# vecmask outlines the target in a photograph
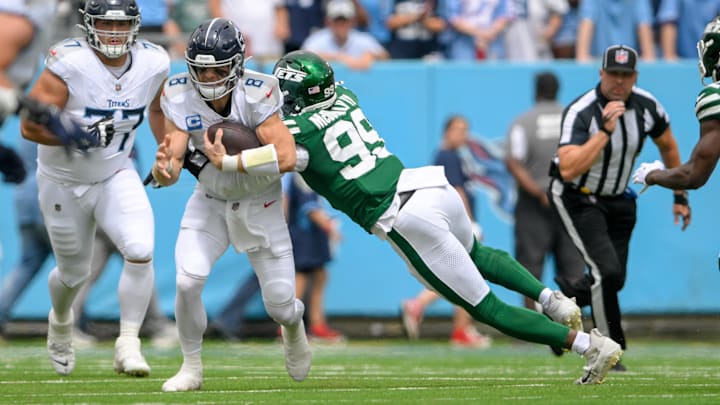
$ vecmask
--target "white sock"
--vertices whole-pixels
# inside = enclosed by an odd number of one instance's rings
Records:
[[[583,332],[577,332],[576,337],[572,344],[572,350],[578,354],[582,355],[589,349],[590,345],[590,334]]]
[[[118,287],[118,294],[120,310],[120,320],[131,324],[141,325],[145,317],[150,299],[153,292],[154,274],[154,270],[152,261],[144,263],[132,263],[126,261],[121,274]]]
[[[138,337],[141,325],[141,324],[134,323],[121,320],[120,323],[120,330],[119,337]]]
[[[548,288],[544,288],[541,292],[539,296],[538,301],[543,307],[543,308],[547,306],[549,300],[552,294],[552,291]]]
[[[184,354],[183,364],[181,368],[190,369],[202,369],[201,351],[190,354]]]
[[[71,319],[72,313],[72,304],[74,299],[82,284],[71,288],[62,282],[58,268],[56,266],[50,273],[48,277],[48,284],[54,316],[56,321],[62,324],[68,323],[70,321],[75,321]]]

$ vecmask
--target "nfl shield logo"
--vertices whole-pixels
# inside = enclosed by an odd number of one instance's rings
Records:
[[[620,49],[616,51],[615,55],[615,59],[616,63],[620,64],[624,64],[628,63],[629,58],[629,54],[627,50],[624,49]]]

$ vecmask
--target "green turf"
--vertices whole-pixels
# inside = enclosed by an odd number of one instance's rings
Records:
[[[577,386],[572,383],[581,373],[583,359],[571,353],[556,359],[546,347],[507,341],[497,342],[488,350],[453,349],[445,342],[425,342],[409,344],[405,341],[392,340],[351,342],[345,346],[314,346],[313,368],[307,380],[301,383],[293,382],[285,372],[281,347],[278,343],[260,342],[233,344],[214,341],[206,342],[204,349],[205,378],[202,391],[186,393],[161,393],[162,382],[175,373],[181,361],[178,349],[163,350],[147,348],[143,351],[152,368],[150,378],[133,378],[115,374],[112,369],[112,344],[107,342],[94,349],[78,351],[76,369],[70,377],[56,376],[47,359],[43,340],[10,341],[0,346],[0,404],[105,403],[287,404],[292,403],[325,404],[460,404],[528,403],[537,404],[654,404],[658,403],[701,404],[720,403],[720,343],[663,342],[635,341],[623,360],[629,372],[610,374],[605,383],[598,386]]]

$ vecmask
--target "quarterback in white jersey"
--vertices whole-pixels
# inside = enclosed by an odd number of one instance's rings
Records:
[[[52,365],[59,374],[69,374],[74,369],[75,359],[72,343],[73,314],[71,306],[77,292],[90,273],[93,241],[98,223],[122,253],[124,264],[118,287],[120,310],[120,334],[115,343],[114,367],[117,372],[137,376],[148,376],[150,369],[140,351],[139,332],[153,289],[154,218],[147,195],[129,157],[134,141],[136,128],[147,118],[157,139],[162,136],[164,121],[159,101],[162,85],[169,72],[169,59],[164,49],[149,42],[136,39],[140,22],[140,12],[135,0],[89,0],[81,11],[86,37],[68,39],[52,46],[45,67],[29,96],[58,107],[78,121],[89,125],[103,117],[113,117],[114,127],[100,128],[100,146],[70,150],[59,146],[58,139],[44,128],[26,120],[21,125],[24,137],[38,143],[38,182],[40,206],[58,266],[50,273],[49,284],[52,306],[49,316],[47,347]]]
[[[200,389],[203,381],[201,355],[202,337],[208,323],[201,294],[214,262],[232,245],[237,252],[246,251],[259,280],[266,312],[281,325],[288,374],[300,382],[309,374],[311,355],[302,318],[305,305],[295,297],[295,276],[291,242],[283,213],[280,171],[294,167],[296,161],[294,140],[278,114],[283,101],[276,77],[244,69],[245,46],[243,36],[233,23],[226,19],[216,18],[202,24],[190,35],[185,58],[190,72],[171,77],[165,85],[161,105],[166,117],[167,135],[159,147],[152,175],[160,185],[166,186],[176,182],[187,151],[193,149],[192,170],[199,182],[185,209],[176,246],[176,300],[175,313],[183,359],[183,363],[178,373],[163,384],[162,391],[187,391]],[[205,149],[204,138],[208,126],[222,121],[236,121],[254,129],[263,146],[246,150],[228,159],[221,170],[209,163],[202,153]],[[221,142],[220,130],[215,141]]]

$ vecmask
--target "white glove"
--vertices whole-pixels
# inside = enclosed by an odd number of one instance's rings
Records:
[[[657,170],[664,170],[665,168],[664,164],[660,160],[656,160],[651,163],[642,163],[634,172],[632,177],[633,183],[647,185],[645,180],[647,175],[651,172]]]
[[[18,94],[16,90],[11,88],[1,87],[0,85],[0,120],[6,116],[13,114],[18,110]]]

